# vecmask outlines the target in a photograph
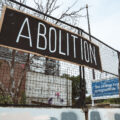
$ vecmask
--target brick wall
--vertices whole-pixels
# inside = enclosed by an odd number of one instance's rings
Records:
[[[0,60],[0,81],[5,87],[7,90],[10,86],[10,67],[8,61],[2,60]],[[22,72],[24,68],[24,64],[16,63],[15,62],[14,72],[15,86],[16,89],[17,87],[17,85],[20,78],[22,74]],[[25,75],[24,75],[20,89],[20,93],[24,92],[25,90],[25,86],[26,76],[26,72]]]

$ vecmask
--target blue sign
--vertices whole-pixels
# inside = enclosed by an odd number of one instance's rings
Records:
[[[110,97],[115,95],[119,95],[119,79],[117,78],[111,78],[113,79],[105,80],[104,80],[92,82],[92,95],[93,99],[95,97],[104,97],[107,96],[105,97],[109,96],[110,96]]]

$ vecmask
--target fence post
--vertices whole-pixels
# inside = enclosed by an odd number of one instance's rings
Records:
[[[118,52],[118,63],[119,61],[118,66],[118,70],[119,82],[119,98],[120,96],[120,52]]]
[[[85,77],[85,71],[84,66],[82,67],[83,66],[79,66],[79,70],[80,80],[80,93],[79,104],[80,102],[79,106],[80,108],[84,108],[85,106],[85,99],[86,95],[84,94],[86,94],[86,90]],[[82,32],[79,28],[78,30],[78,34],[82,36]]]

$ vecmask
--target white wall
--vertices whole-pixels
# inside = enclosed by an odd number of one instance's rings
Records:
[[[0,107],[0,120],[85,120],[85,116],[82,110],[80,109],[72,109],[68,108],[66,109],[62,109],[46,108],[16,108],[8,107],[6,108]]]
[[[120,120],[120,109],[118,108],[108,108],[110,109],[106,108],[98,108],[94,109],[90,109],[89,112],[89,120]]]
[[[31,100],[34,101],[46,103],[48,103],[48,99],[53,98],[53,100],[52,104],[57,105],[72,105],[72,81],[70,80],[65,79],[67,78],[62,78],[57,76],[47,75],[35,72],[28,72],[27,75],[26,80],[27,78],[26,83],[26,94],[28,102],[30,103]],[[58,91],[60,95],[58,98],[56,95],[55,95]],[[61,99],[63,99],[63,102],[60,102]]]

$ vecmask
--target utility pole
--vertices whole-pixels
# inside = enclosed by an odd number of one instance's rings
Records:
[[[91,40],[91,31],[90,26],[89,15],[88,8],[88,4],[86,4],[87,17],[88,26],[89,38],[90,42]]]
[[[87,16],[88,28],[89,36],[89,40],[92,41],[91,38],[91,31],[90,24],[89,15],[88,8],[88,4],[86,4],[86,8]],[[93,68],[92,70],[93,80],[95,80],[95,72]],[[94,101],[91,96],[92,102],[92,106],[94,106]]]

